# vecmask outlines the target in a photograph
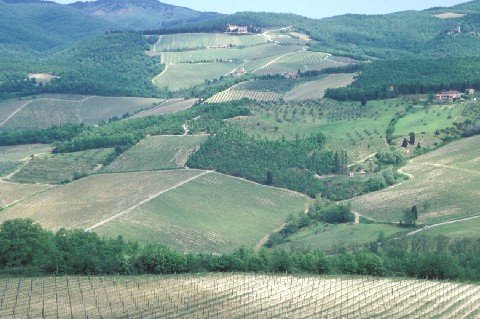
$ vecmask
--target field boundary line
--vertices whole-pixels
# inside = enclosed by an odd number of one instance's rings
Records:
[[[114,220],[120,217],[129,213],[135,209],[145,204],[159,196],[177,188],[186,184],[200,177],[204,176],[213,172],[214,171],[203,171],[201,173],[183,181],[171,187],[152,195],[133,206],[110,217],[90,227],[85,229],[85,231],[89,232]]]
[[[159,74],[154,77],[153,76],[152,83],[156,86],[155,80],[163,74],[168,70],[168,65],[170,64],[165,64],[165,69]]]

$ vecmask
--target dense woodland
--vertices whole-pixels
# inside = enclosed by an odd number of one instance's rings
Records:
[[[313,197],[317,196],[323,188],[321,182],[314,176],[318,174],[327,174],[334,171],[334,153],[323,149],[325,138],[322,133],[305,139],[272,141],[252,137],[243,132],[233,129],[226,129],[208,139],[197,152],[190,157],[187,164],[193,168],[210,169],[249,179],[263,184],[286,188],[308,194]]]
[[[327,97],[343,101],[348,100],[355,100],[360,101],[364,98],[369,100],[391,98],[403,94],[433,93],[446,89],[454,89],[463,92],[468,88],[480,89],[480,58],[476,57],[463,58],[423,59],[380,60],[376,61],[365,67],[354,83],[345,88],[331,89],[327,90],[326,95]]]
[[[126,242],[120,237],[116,239],[102,239],[98,235],[80,230],[60,230],[55,233],[46,230],[29,220],[16,219],[5,222],[0,227],[0,267],[2,272],[8,274],[67,274],[71,275],[116,274],[166,274],[209,271],[210,272],[279,272],[321,274],[337,274],[387,276],[405,276],[421,278],[480,281],[480,241],[467,239],[455,240],[444,237],[419,237],[390,240],[382,238],[354,252],[345,252],[327,256],[320,251],[291,251],[276,249],[255,251],[243,248],[227,254],[182,254],[156,244],[142,246],[133,242]]]

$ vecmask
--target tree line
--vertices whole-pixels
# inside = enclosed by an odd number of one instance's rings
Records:
[[[281,249],[263,249],[257,252],[251,249],[240,248],[230,253],[219,254],[191,253],[179,253],[159,244],[150,244],[143,246],[135,242],[126,241],[121,237],[114,239],[101,238],[97,235],[79,230],[60,230],[54,233],[27,219],[17,219],[4,222],[0,227],[0,271],[5,274],[42,275],[99,275],[168,274],[208,272],[280,272],[314,274],[335,274],[386,276],[405,276],[423,278],[480,281],[480,240],[466,239],[452,239],[443,236],[437,237],[421,236],[396,240],[387,240],[381,236],[374,242],[352,252],[342,252],[332,255],[327,255],[318,250],[306,251],[293,251]]]

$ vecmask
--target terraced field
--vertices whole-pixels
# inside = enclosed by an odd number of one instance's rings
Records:
[[[219,78],[229,73],[237,67],[237,64],[233,63],[197,63],[195,64],[169,64],[164,71],[153,79],[154,84],[160,87],[166,87],[171,91],[179,91],[187,89],[193,86],[205,83],[205,81],[211,81]]]
[[[155,46],[155,51],[159,52],[164,51],[193,50],[201,48],[239,47],[252,46],[266,43],[265,39],[262,35],[240,36],[235,36],[222,34],[202,33],[187,33],[183,34],[163,35],[159,42]]]
[[[106,168],[105,171],[112,172],[126,172],[133,171],[156,170],[172,169],[184,167],[190,155],[198,149],[203,142],[207,139],[207,135],[192,136],[188,135],[184,136],[151,136],[141,141],[124,153]]]
[[[60,94],[53,97],[44,97],[33,100],[22,101],[23,104],[0,122],[0,128],[8,129],[35,128],[46,128],[56,125],[61,125],[67,123],[79,123],[96,124],[103,120],[107,120],[115,116],[120,117],[128,113],[132,114],[144,109],[153,107],[155,104],[163,102],[163,100],[157,99],[141,98],[84,96],[83,99],[73,99],[68,95],[63,98]],[[0,111],[5,107],[0,102]]]
[[[407,279],[382,279],[366,277],[311,277],[234,274],[207,274],[207,275],[112,277],[63,277],[1,278],[0,284],[3,288],[1,318],[176,318],[271,318],[275,317],[302,318],[357,318],[361,319],[374,318],[479,318],[480,286],[475,284],[467,284]]]
[[[404,210],[409,209],[416,204],[419,210],[419,222],[430,224],[472,216],[479,215],[478,208],[480,204],[478,190],[480,186],[480,159],[479,155],[480,143],[480,137],[474,137],[454,142],[437,150],[413,159],[402,171],[412,176],[411,180],[391,188],[378,192],[359,197],[351,201],[353,209],[368,217],[378,220],[397,222],[401,219]]]
[[[9,180],[22,183],[59,184],[68,182],[93,173],[101,168],[109,156],[113,153],[114,149],[99,149],[72,153],[58,154],[47,154],[34,157],[23,167],[17,172],[11,176]]]
[[[199,100],[195,99],[191,99],[177,98],[175,99],[171,99],[164,102],[157,106],[144,111],[142,111],[130,117],[131,118],[139,118],[149,116],[155,116],[172,113],[188,109],[192,107]]]
[[[99,174],[90,176],[50,190],[22,201],[0,213],[0,221],[16,218],[30,218],[41,224],[48,229],[70,228],[88,228],[94,225],[152,199],[160,193],[165,191],[202,173],[201,171],[191,170],[175,170],[177,171],[145,172],[118,174]]]
[[[289,214],[303,212],[306,201],[305,196],[285,190],[260,185],[225,175],[214,173],[209,173],[158,197],[135,210],[95,229],[98,234],[114,237],[121,233],[125,238],[136,240],[145,243],[154,241],[181,251],[226,252],[243,245],[252,249],[264,237],[283,224]]]

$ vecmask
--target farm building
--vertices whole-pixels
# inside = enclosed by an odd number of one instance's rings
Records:
[[[461,98],[463,94],[458,91],[454,90],[450,90],[448,91],[442,91],[441,93],[437,93],[435,96],[435,100],[438,102],[452,102]]]
[[[287,72],[283,74],[284,77],[288,79],[296,79],[298,77],[298,73],[294,72]]]
[[[246,26],[230,25],[230,23],[227,27],[226,33],[231,34],[248,34],[248,27]]]
[[[466,90],[466,93],[469,95],[473,95],[475,93],[475,89],[471,88],[470,88]]]

